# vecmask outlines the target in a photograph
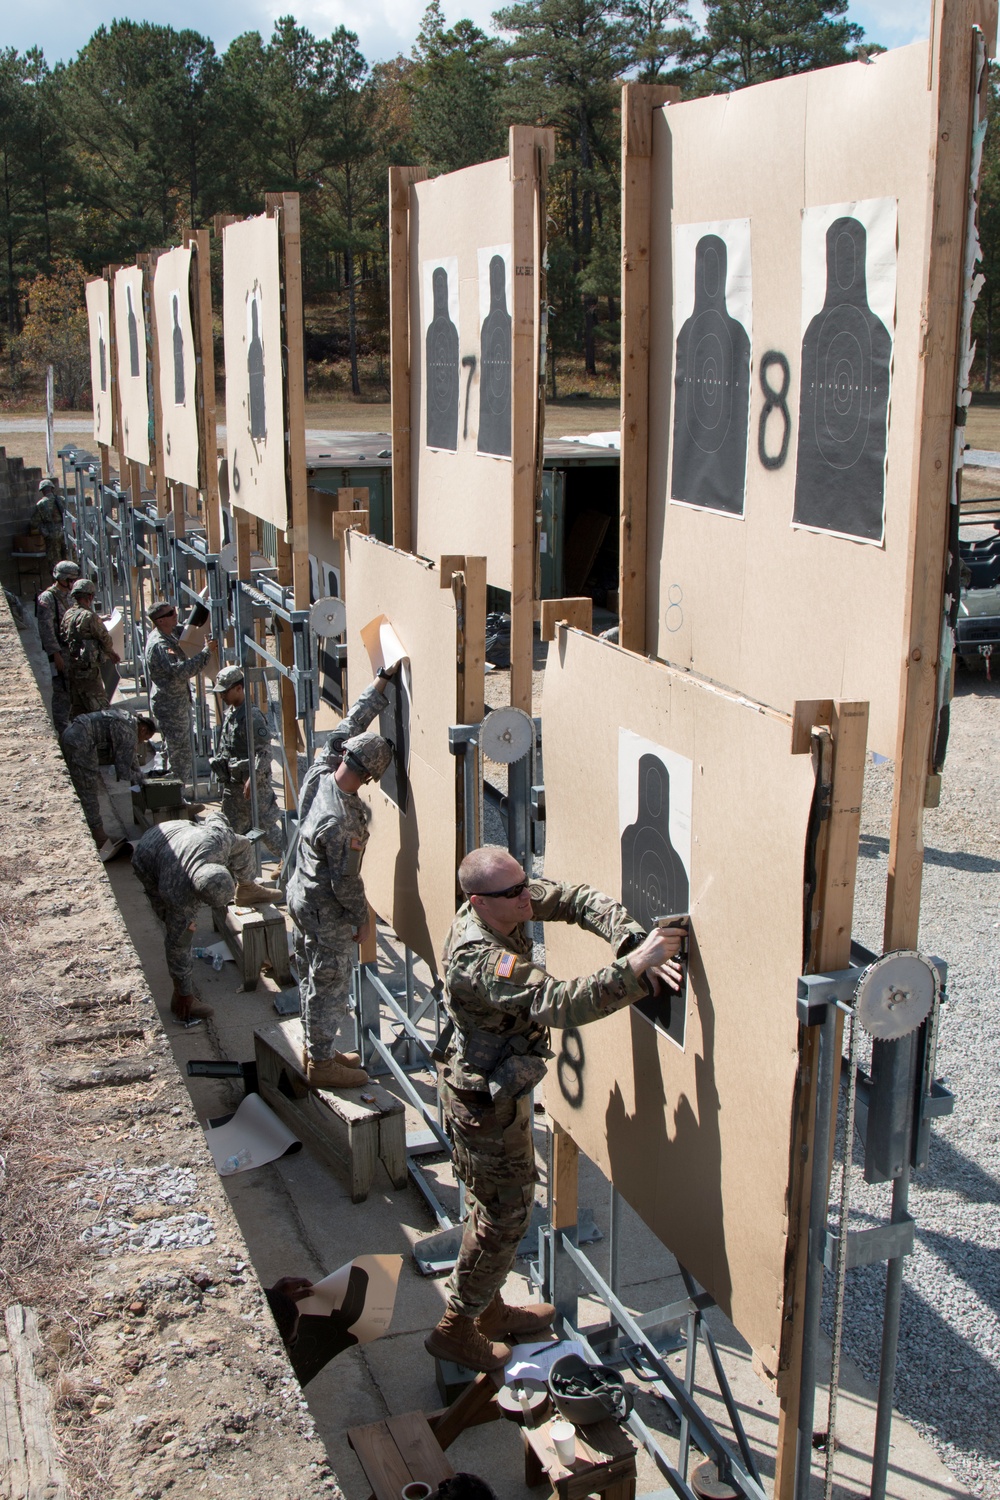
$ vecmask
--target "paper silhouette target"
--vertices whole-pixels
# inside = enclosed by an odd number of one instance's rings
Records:
[[[150,459],[150,426],[149,403],[150,393],[147,374],[147,312],[144,300],[144,272],[135,266],[118,269],[114,279],[114,303],[121,431],[120,449],[123,457],[142,465],[148,464]]]
[[[458,322],[459,294],[457,257],[448,257],[424,264],[425,366],[426,394],[426,444],[428,448],[455,452],[458,447],[460,364]]]
[[[282,362],[282,296],[279,269],[279,232],[277,220],[263,216],[226,226],[223,233],[223,322],[225,347],[227,451],[231,502],[283,530],[288,527],[288,500],[284,442],[285,410]]]
[[[112,412],[110,394],[110,291],[108,282],[101,278],[87,283],[85,292],[88,321],[92,400],[94,419],[94,440],[101,444],[110,445],[112,441]]]
[[[190,247],[177,247],[158,256],[153,277],[153,302],[156,320],[156,368],[163,433],[163,458],[166,477],[173,482],[200,488],[200,443],[198,421],[194,333],[191,310],[191,278],[193,270],[193,255]]]
[[[675,241],[676,294],[675,325],[681,327],[676,343],[671,498],[690,505],[742,516],[745,502],[750,398],[751,338],[750,228],[748,219],[712,224],[677,226]]]
[[[687,913],[690,903],[691,816],[693,787],[693,762],[623,729],[619,734],[619,818],[621,842],[621,901],[633,917],[648,931],[661,916]],[[639,1002],[636,1008],[683,1049],[686,1017],[686,981],[681,993],[666,993]]]
[[[799,401],[799,429],[793,524],[881,545],[885,528],[885,473],[896,293],[896,199],[878,198],[855,204],[837,204],[805,210],[802,217],[802,293],[804,330]],[[821,304],[814,312],[818,288],[822,287]]]
[[[507,458],[511,457],[512,363],[512,334],[510,268],[511,251],[509,245],[478,250],[480,298],[480,388],[477,451],[481,454]]]

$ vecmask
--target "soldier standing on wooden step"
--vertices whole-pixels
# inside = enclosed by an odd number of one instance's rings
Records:
[[[369,1080],[356,1051],[345,1052],[338,1047],[350,1022],[350,980],[355,944],[367,941],[369,926],[368,906],[360,871],[368,838],[368,808],[357,794],[364,783],[381,778],[392,759],[393,747],[379,735],[361,732],[389,705],[381,686],[397,669],[383,669],[350,710],[316,758],[300,789],[298,840],[293,873],[287,887],[288,908],[294,923],[304,1042],[303,1062],[310,1085],[317,1088],[360,1087]]]
[[[573,1028],[599,1020],[649,995],[659,979],[676,989],[682,972],[672,961],[684,938],[676,929],[645,932],[619,903],[589,887],[528,880],[517,860],[503,848],[486,846],[467,855],[459,868],[459,882],[467,898],[452,924],[444,955],[445,1004],[453,1025],[440,1075],[440,1091],[447,1129],[453,1142],[456,1174],[465,1183],[469,1212],[458,1257],[449,1281],[446,1314],[424,1341],[429,1353],[478,1371],[500,1370],[510,1356],[506,1341],[533,1339],[550,1325],[556,1310],[548,1304],[512,1308],[503,1302],[502,1289],[530,1220],[538,1174],[532,1133],[531,1092],[545,1075],[550,1056],[548,1027]],[[569,921],[608,940],[616,954],[614,961],[591,976],[558,982],[534,964],[526,921]]]

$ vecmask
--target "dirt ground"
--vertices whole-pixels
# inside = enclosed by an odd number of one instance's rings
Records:
[[[0,867],[0,1183],[4,1206],[0,1262],[0,1307],[19,1302],[38,1310],[44,1353],[40,1374],[55,1398],[55,1440],[74,1500],[158,1500],[162,1496],[241,1500],[266,1492],[276,1500],[303,1500],[339,1492],[250,1264],[250,1257],[204,1139],[107,878],[99,864],[8,611],[0,608],[0,814],[5,832]],[[5,1359],[0,1321],[0,1367]]]

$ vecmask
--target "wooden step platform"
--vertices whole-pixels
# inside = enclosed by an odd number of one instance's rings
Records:
[[[296,1018],[254,1029],[255,1049],[260,1094],[271,1108],[315,1152],[334,1167],[349,1174],[352,1202],[362,1202],[370,1191],[378,1161],[382,1161],[394,1187],[401,1188],[408,1184],[404,1104],[377,1083],[370,1082],[361,1089],[337,1090],[309,1090],[302,1063],[302,1025]]]
[[[242,975],[242,990],[249,991],[256,990],[262,966],[269,962],[275,981],[283,988],[292,984],[284,914],[273,903],[251,906],[229,906],[222,910],[213,907],[213,922],[216,930],[223,934]]]

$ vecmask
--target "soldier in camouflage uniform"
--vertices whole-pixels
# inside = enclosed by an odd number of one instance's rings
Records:
[[[105,658],[117,664],[122,660],[115,649],[107,628],[94,609],[95,585],[92,580],[79,578],[70,589],[73,604],[63,616],[62,631],[65,646],[64,657],[70,689],[71,717],[108,708],[110,704],[101,669]]]
[[[63,521],[64,507],[63,502],[53,481],[47,478],[39,483],[39,497],[35,506],[31,527],[40,533],[45,542],[45,554],[50,571],[54,570],[57,563],[65,557],[65,542]]]
[[[195,1003],[191,946],[201,904],[222,909],[235,899],[242,904],[272,899],[272,894],[254,885],[256,866],[251,844],[232,830],[220,813],[211,813],[203,822],[169,821],[150,828],[136,844],[132,864],[157,917],[166,927],[165,956],[174,987],[171,1010],[178,1022],[185,1025],[212,1015],[212,1009]]]
[[[185,786],[193,785],[194,770],[191,749],[192,713],[190,679],[202,671],[208,659],[211,642],[188,659],[178,644],[177,607],[165,600],[151,606],[148,616],[154,627],[149,633],[145,650],[145,663],[150,684],[150,710],[159,725],[166,744],[169,767]],[[199,804],[191,804],[193,810],[202,810]]]
[[[381,736],[361,732],[388,704],[379,682],[393,674],[384,669],[377,680],[366,689],[318,755],[302,783],[294,869],[287,888],[288,908],[293,919],[304,1038],[304,1063],[309,1083],[315,1087],[358,1087],[368,1081],[357,1053],[338,1049],[350,1019],[350,979],[355,943],[366,941],[369,930],[368,906],[360,871],[368,836],[369,809],[357,794],[363,783],[381,777],[391,760],[392,748]]]
[[[72,603],[70,591],[73,582],[79,578],[80,567],[73,561],[59,561],[53,569],[54,582],[38,595],[35,607],[40,640],[50,663],[52,688],[51,713],[56,732],[60,735],[70,721],[71,705],[62,632],[62,621]]]
[[[96,845],[100,849],[107,841],[99,802],[100,765],[114,765],[117,778],[135,784],[142,780],[141,766],[149,752],[139,751],[156,733],[156,723],[146,715],[133,715],[118,709],[108,709],[80,715],[62,732],[61,746],[68,770]]]
[[[553,1307],[510,1308],[502,1301],[502,1288],[528,1226],[538,1177],[532,1136],[531,1091],[545,1076],[550,1050],[548,1027],[571,1028],[597,1021],[645,996],[660,978],[675,988],[681,973],[670,961],[683,942],[677,930],[645,933],[619,903],[588,887],[527,880],[518,862],[504,849],[486,847],[466,856],[459,869],[459,882],[468,899],[454,919],[444,954],[445,1004],[455,1029],[445,1052],[439,1087],[447,1128],[453,1142],[456,1173],[465,1184],[469,1211],[459,1255],[447,1286],[447,1311],[425,1342],[430,1353],[477,1370],[500,1369],[510,1354],[504,1339],[532,1338],[552,1323]],[[558,982],[534,963],[526,921],[569,921],[608,940],[616,959],[594,975]]]
[[[211,770],[222,785],[222,812],[236,833],[247,834],[251,828],[250,763],[247,748],[244,672],[239,666],[228,666],[220,670],[211,691],[220,696],[226,709],[216,754],[210,761]],[[250,710],[255,750],[255,767],[258,825],[264,832],[264,841],[271,853],[280,857],[284,848],[284,828],[272,785],[271,744],[270,730],[264,714],[252,704]]]

